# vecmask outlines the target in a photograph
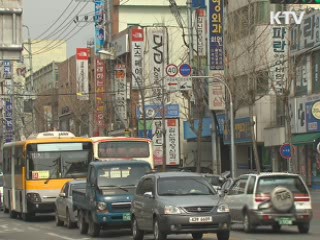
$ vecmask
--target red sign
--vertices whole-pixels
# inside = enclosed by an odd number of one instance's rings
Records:
[[[131,30],[133,31],[132,32],[131,34],[133,43],[134,42],[143,42],[144,40],[144,38],[143,29],[135,28]]]
[[[90,49],[88,48],[77,48],[76,51],[76,59],[79,60],[88,60],[89,58],[90,53]]]

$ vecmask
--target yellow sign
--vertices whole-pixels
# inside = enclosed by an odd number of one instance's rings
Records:
[[[314,103],[312,107],[312,114],[315,118],[320,120],[320,101],[318,101]]]
[[[48,179],[50,175],[49,172],[50,171],[32,171],[32,178],[33,180],[38,179]]]

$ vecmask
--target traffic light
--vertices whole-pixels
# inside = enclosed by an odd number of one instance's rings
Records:
[[[270,0],[270,3],[275,4],[320,4],[320,0]]]

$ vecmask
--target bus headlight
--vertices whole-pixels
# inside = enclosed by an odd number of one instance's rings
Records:
[[[101,211],[105,210],[107,206],[105,202],[98,202],[97,207],[100,211]]]
[[[39,194],[37,193],[27,193],[27,197],[30,201],[35,203],[39,203],[41,202],[41,198]]]

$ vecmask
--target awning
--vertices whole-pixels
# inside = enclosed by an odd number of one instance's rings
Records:
[[[301,145],[305,144],[312,143],[316,142],[320,137],[320,133],[319,132],[317,133],[312,133],[304,134],[294,135],[292,139],[292,144],[295,145]]]

